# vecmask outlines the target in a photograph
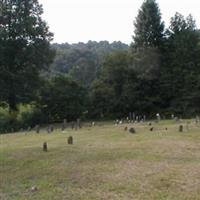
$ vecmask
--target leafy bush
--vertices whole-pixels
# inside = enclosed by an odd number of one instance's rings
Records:
[[[13,113],[9,113],[9,111],[8,106],[0,107],[0,133],[4,133],[17,131],[21,129],[26,129],[29,127],[33,127],[37,124],[46,122],[45,121],[45,117],[38,108],[34,105],[29,104],[23,105],[25,104],[22,104],[18,105],[18,112]]]

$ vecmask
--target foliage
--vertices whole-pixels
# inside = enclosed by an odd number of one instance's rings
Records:
[[[128,45],[124,44],[120,42],[116,42],[110,43],[106,41],[94,42],[96,41],[88,41],[88,43],[83,43],[71,44],[71,45],[67,43],[63,44],[53,44],[52,46],[56,51],[56,56],[54,61],[50,68],[50,71],[52,75],[59,73],[69,73],[72,77],[74,79],[84,86],[84,87],[89,88],[91,84],[98,76],[106,56],[113,51],[118,50],[128,49]]]
[[[39,73],[42,70],[47,69],[52,60],[54,54],[50,47],[50,42],[52,39],[52,33],[48,29],[46,22],[42,20],[41,16],[43,12],[43,9],[37,0],[21,0],[17,1],[13,0],[8,0],[1,2],[3,3],[2,10],[2,16],[0,22],[0,93],[0,101],[7,101],[10,111],[17,111],[17,104],[23,102],[28,102],[32,101],[40,84]]]
[[[41,89],[40,96],[40,103],[42,111],[44,112],[47,117],[49,122],[56,121],[62,121],[63,119],[74,120],[80,117],[85,110],[84,106],[85,102],[86,94],[85,90],[75,81],[70,77],[65,75],[58,75],[54,77],[53,77],[47,81],[46,82],[45,86]]]
[[[195,21],[191,14],[186,18],[177,12],[171,19],[169,27],[165,30],[158,4],[155,0],[144,0],[134,23],[133,43],[129,46],[120,42],[110,43],[106,41],[69,44],[50,44],[52,37],[47,25],[41,18],[42,9],[37,0],[28,1],[24,0],[17,1],[9,0],[1,2],[0,29],[0,126],[7,130],[27,126],[32,126],[37,123],[47,123],[65,120],[71,121],[81,117],[102,118],[123,118],[134,112],[137,115],[155,116],[155,113],[172,114],[187,117],[200,114],[200,32],[196,26]],[[37,108],[26,106],[24,113],[21,104],[37,102]],[[52,64],[54,52],[56,50],[56,56]]]
[[[164,27],[164,23],[161,20],[161,14],[158,5],[155,0],[145,0],[141,7],[134,23],[135,28],[133,38],[134,42],[133,43],[133,47],[137,48],[150,47],[157,47],[161,45],[162,45]]]
[[[170,26],[166,33],[168,37],[165,46],[165,54],[164,52],[165,59],[165,63],[163,64],[162,79],[162,88],[165,92],[165,96],[168,103],[166,107],[173,108],[178,112],[184,115],[190,115],[193,113],[199,113],[199,105],[200,105],[198,101],[199,97],[199,87],[200,65],[200,47],[199,43],[200,39],[200,32],[196,29],[196,25],[191,15],[186,18],[177,12],[171,20]]]
[[[8,106],[0,107],[0,133],[3,133],[17,131],[21,129],[25,129],[32,128],[37,124],[46,122],[45,121],[45,117],[44,116],[38,108],[33,104],[19,104],[17,110],[18,108],[18,112],[12,112],[10,115],[9,111],[9,107]]]

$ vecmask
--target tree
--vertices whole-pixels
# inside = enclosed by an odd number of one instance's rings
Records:
[[[132,108],[136,107],[137,111],[145,113],[149,113],[157,111],[160,107],[160,82],[160,71],[162,64],[162,52],[164,41],[164,24],[161,20],[161,14],[158,5],[155,0],[145,0],[141,7],[134,23],[135,31],[134,29],[133,42],[131,46],[132,67],[134,72],[133,74],[136,75],[134,86],[131,90],[135,89],[134,90],[134,97],[135,101],[131,104],[136,104],[131,106]]]
[[[95,111],[95,108],[98,108],[98,114],[103,113],[104,115],[111,116],[111,114],[115,114],[115,116],[117,116],[122,117],[125,112],[126,114],[127,109],[126,100],[125,102],[124,95],[124,88],[127,82],[128,76],[128,69],[129,61],[128,52],[126,51],[115,51],[106,57],[105,61],[102,67],[101,72],[99,79],[93,83],[91,90],[93,110]]]
[[[155,0],[145,0],[141,7],[134,23],[135,28],[133,38],[134,42],[133,42],[132,46],[136,48],[154,47],[158,47],[162,44],[163,38],[164,24],[161,20],[161,14],[158,5]]]
[[[70,77],[65,75],[57,75],[46,82],[45,86],[41,89],[40,96],[40,105],[42,106],[42,110],[46,115],[49,121],[60,121],[64,119],[73,120],[74,120],[81,116],[84,111],[85,111],[86,97],[86,93],[84,89],[76,82]]]
[[[36,95],[36,91],[40,84],[39,80],[40,80],[39,76],[41,71],[48,68],[48,65],[53,61],[54,51],[50,47],[50,41],[52,40],[53,34],[50,32],[46,22],[42,20],[41,16],[43,12],[42,6],[38,2],[37,0],[2,0],[2,14],[0,22],[0,101],[5,100],[9,105],[10,112],[17,110],[17,103],[22,102],[29,102]]]
[[[200,64],[200,34],[196,27],[195,21],[191,15],[185,18],[184,16],[177,12],[171,19],[170,25],[166,33],[167,35],[167,39],[165,47],[165,62],[162,74],[162,80],[163,96],[166,102],[166,107],[170,108],[178,113],[186,115],[199,112],[199,108],[200,104],[198,103],[199,95],[199,86]]]

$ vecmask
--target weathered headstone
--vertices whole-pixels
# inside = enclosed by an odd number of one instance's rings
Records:
[[[50,130],[50,126],[48,126],[47,129],[47,133],[48,133],[52,132]]]
[[[70,136],[68,138],[68,144],[73,144],[73,138],[74,137]]]
[[[180,125],[179,128],[179,132],[183,132],[183,125]]]
[[[71,128],[74,129],[75,125],[74,120],[71,124]]]
[[[43,145],[43,151],[47,152],[47,142],[44,142]]]
[[[128,127],[126,127],[125,126],[124,131],[127,131],[128,129]]]
[[[135,113],[133,111],[132,116],[133,123],[135,120]]]
[[[30,192],[34,192],[38,191],[38,188],[36,186],[32,186],[30,190],[32,191]]]
[[[40,125],[36,125],[35,127],[36,133],[39,133],[40,131]]]
[[[158,113],[156,115],[157,121],[158,123],[161,119],[160,114]]]
[[[77,128],[81,128],[81,125],[79,117],[77,120]]]
[[[133,134],[134,133],[136,133],[136,131],[132,126],[129,130],[129,132]]]
[[[65,118],[63,121],[63,123],[61,129],[63,132],[65,130],[67,121],[66,120]]]
[[[54,130],[54,126],[52,125],[50,125],[50,131],[53,132]]]
[[[200,120],[199,116],[196,116],[195,121],[195,122],[197,125],[200,121]]]
[[[151,126],[150,131],[153,131],[154,129],[154,127],[152,127]]]

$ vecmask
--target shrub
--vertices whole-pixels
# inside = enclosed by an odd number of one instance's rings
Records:
[[[45,118],[43,114],[41,113],[40,109],[35,106],[36,105],[26,104],[22,104],[18,105],[18,112],[9,113],[9,111],[8,106],[0,107],[0,133],[5,133],[17,131],[21,129],[26,129],[29,127],[33,127],[37,124],[43,123],[45,122]]]

